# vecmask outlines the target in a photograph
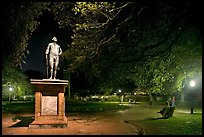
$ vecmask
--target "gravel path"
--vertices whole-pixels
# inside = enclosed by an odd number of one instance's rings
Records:
[[[32,120],[32,117],[34,117],[34,114],[7,114],[3,113],[2,116],[2,135],[133,135],[144,134],[143,130],[138,126],[133,125],[126,121],[136,118],[135,117],[134,110],[130,109],[127,109],[129,110],[114,112],[102,112],[94,114],[69,114],[67,115],[68,119],[68,127],[66,128],[56,128],[36,129],[32,129],[28,128],[29,123],[23,123],[23,120],[19,120],[20,118],[15,121],[12,121],[12,118],[18,116],[25,119],[27,118],[27,121]]]

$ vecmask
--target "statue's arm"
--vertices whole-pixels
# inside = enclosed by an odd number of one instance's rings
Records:
[[[59,47],[59,55],[63,54],[62,53],[62,50],[60,46]]]
[[[45,54],[48,55],[49,51],[51,45],[49,44],[48,44]]]

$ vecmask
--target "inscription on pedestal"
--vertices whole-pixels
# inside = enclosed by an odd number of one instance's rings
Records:
[[[41,115],[57,115],[57,96],[42,96],[42,100],[41,111]]]

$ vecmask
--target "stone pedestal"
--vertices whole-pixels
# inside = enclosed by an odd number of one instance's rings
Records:
[[[43,79],[41,80],[35,79],[31,79],[31,84],[34,84],[35,86],[35,119],[29,126],[29,128],[50,127],[58,127],[62,128],[67,127],[68,122],[65,113],[65,100],[64,95],[65,89],[67,86],[69,81],[65,80]]]

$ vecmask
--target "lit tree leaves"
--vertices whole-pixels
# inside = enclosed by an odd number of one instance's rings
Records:
[[[20,2],[7,2],[9,3],[5,3],[4,12],[5,17],[3,21],[2,22],[2,28],[3,26],[2,32],[5,39],[0,44],[4,45],[2,50],[4,51],[3,54],[3,63],[8,59],[6,58],[10,58],[11,63],[15,66],[21,66],[21,62],[24,61],[26,53],[28,53],[27,48],[27,43],[32,33],[36,28],[39,23],[36,20],[37,17],[42,14],[42,10],[46,7],[47,3],[28,2],[24,3]]]
[[[32,85],[31,85],[29,80],[27,76],[19,69],[15,67],[12,67],[8,62],[6,65],[5,63],[4,69],[2,71],[2,95],[8,96],[10,92],[9,90],[8,92],[8,88],[11,87],[13,88],[12,92],[12,96],[14,96],[14,95],[19,97],[20,96],[26,95],[30,95],[34,94],[34,89]]]
[[[21,64],[22,62],[26,62],[24,60],[27,54],[29,53],[27,49],[28,41],[31,36],[33,31],[35,30],[39,23],[35,20],[39,17],[38,16],[42,14],[42,10],[46,8],[47,3],[29,2],[6,2],[2,8],[3,8],[3,15],[5,16],[1,23],[2,23],[2,32],[3,40],[1,41],[2,49],[2,84],[3,88],[2,88],[5,95],[7,95],[8,90],[8,86],[12,86],[14,89],[12,93],[12,94],[16,96],[20,96],[29,94],[33,94],[33,89],[30,83],[25,74],[24,75],[21,69],[20,70]]]
[[[173,2],[151,1],[153,2],[136,1],[138,2],[64,2],[32,3],[22,4],[17,5],[17,9],[11,10],[12,16],[8,16],[11,22],[4,24],[8,29],[4,32],[9,32],[7,36],[7,40],[11,39],[12,43],[4,42],[3,45],[8,45],[5,49],[12,52],[14,65],[23,60],[24,53],[26,52],[26,43],[32,33],[38,24],[35,19],[40,15],[42,10],[48,10],[53,13],[55,20],[57,20],[59,25],[62,29],[70,26],[73,32],[72,38],[72,42],[68,50],[63,52],[62,58],[66,63],[66,68],[71,72],[84,72],[87,82],[94,88],[104,92],[100,89],[105,89],[109,92],[116,89],[120,86],[132,90],[141,88],[153,93],[172,91],[181,89],[181,84],[186,75],[200,74],[202,61],[201,60],[201,41],[199,35],[198,29],[193,22],[195,18],[190,5],[195,3],[182,3],[178,2],[175,6]]]

